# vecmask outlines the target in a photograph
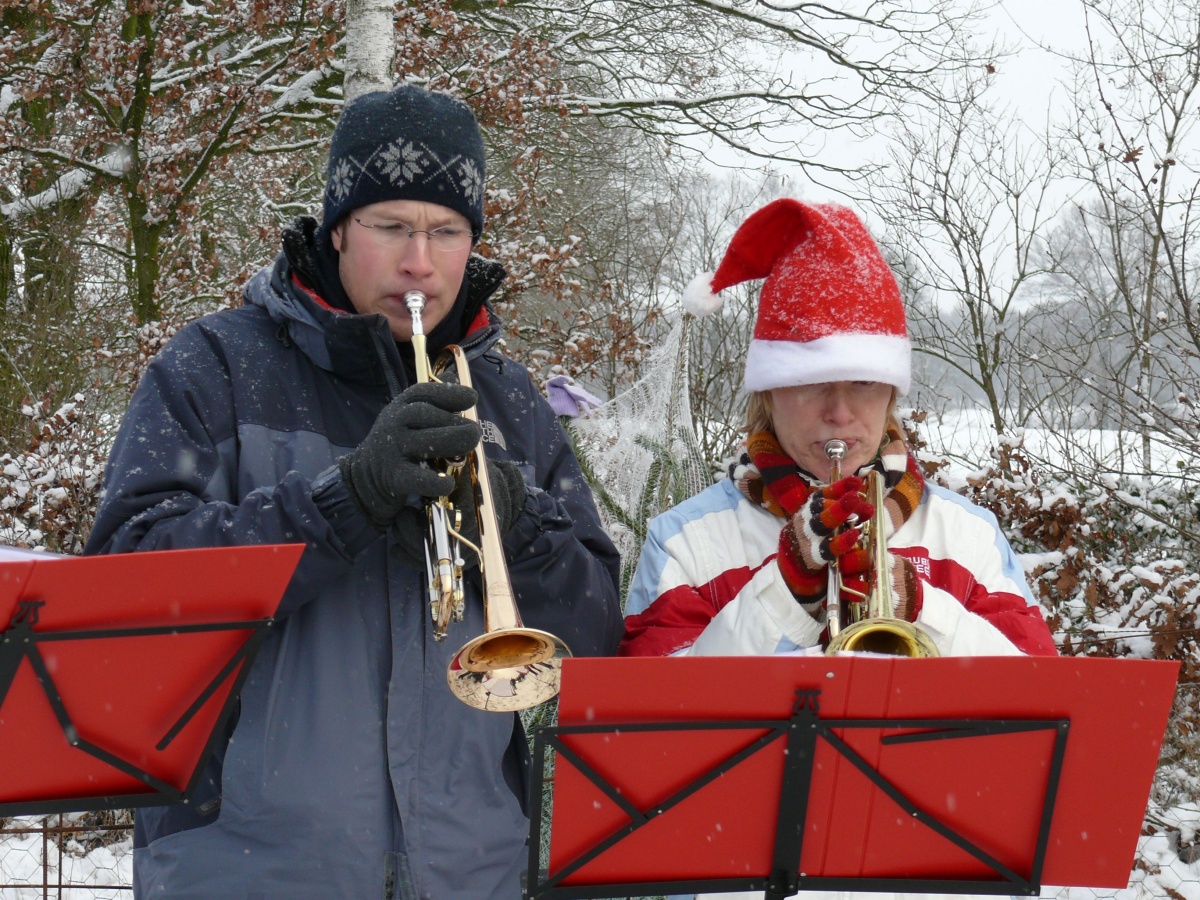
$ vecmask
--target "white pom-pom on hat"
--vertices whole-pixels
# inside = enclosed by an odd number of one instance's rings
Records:
[[[701,274],[692,279],[684,289],[682,296],[682,303],[685,310],[697,317],[703,317],[719,311],[723,307],[724,298],[713,291],[712,284],[714,273],[709,272]]]

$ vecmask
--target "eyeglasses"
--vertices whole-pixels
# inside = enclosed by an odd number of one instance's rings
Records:
[[[471,244],[472,236],[471,230],[458,225],[446,225],[427,230],[415,229],[402,222],[374,224],[364,222],[355,216],[351,216],[354,221],[367,230],[377,245],[391,249],[407,248],[417,233],[426,235],[429,247],[433,250],[444,252],[458,251],[466,248]]]

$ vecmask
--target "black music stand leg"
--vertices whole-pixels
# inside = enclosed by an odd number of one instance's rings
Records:
[[[778,881],[787,881],[790,873],[779,871],[772,873],[771,877],[768,883],[768,888],[764,895],[764,900],[786,900],[786,898],[794,896],[799,892],[795,889],[789,890],[785,888],[781,891],[773,890],[771,886]]]
[[[18,602],[18,608],[7,628],[0,630],[0,704],[4,700],[15,678],[19,667],[36,643],[37,636],[32,627],[38,622],[38,610],[45,605],[43,600],[28,600]]]
[[[783,780],[777,819],[772,871],[767,882],[765,900],[782,900],[799,892],[798,870],[819,726],[819,690],[797,690],[791,719],[789,724]]]

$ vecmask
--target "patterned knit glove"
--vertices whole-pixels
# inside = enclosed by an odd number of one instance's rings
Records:
[[[869,571],[871,561],[869,555],[861,545],[862,527],[874,514],[874,506],[864,498],[864,480],[856,476],[848,476],[829,486],[813,492],[802,508],[786,522],[782,530],[777,558],[781,573],[790,590],[811,614],[817,615],[827,587],[827,565],[836,558],[843,576],[854,577]]]

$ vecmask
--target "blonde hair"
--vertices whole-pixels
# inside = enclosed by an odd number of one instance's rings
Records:
[[[773,403],[770,391],[753,391],[748,393],[744,423],[741,430],[748,434],[765,431],[777,436],[774,428]],[[894,429],[904,434],[896,413],[896,405],[899,391],[893,386],[886,421],[884,439],[886,443],[886,430]]]
[[[768,431],[774,434],[773,417],[773,403],[769,391],[755,391],[749,393],[746,406],[745,421],[741,430],[749,434],[762,431]]]

